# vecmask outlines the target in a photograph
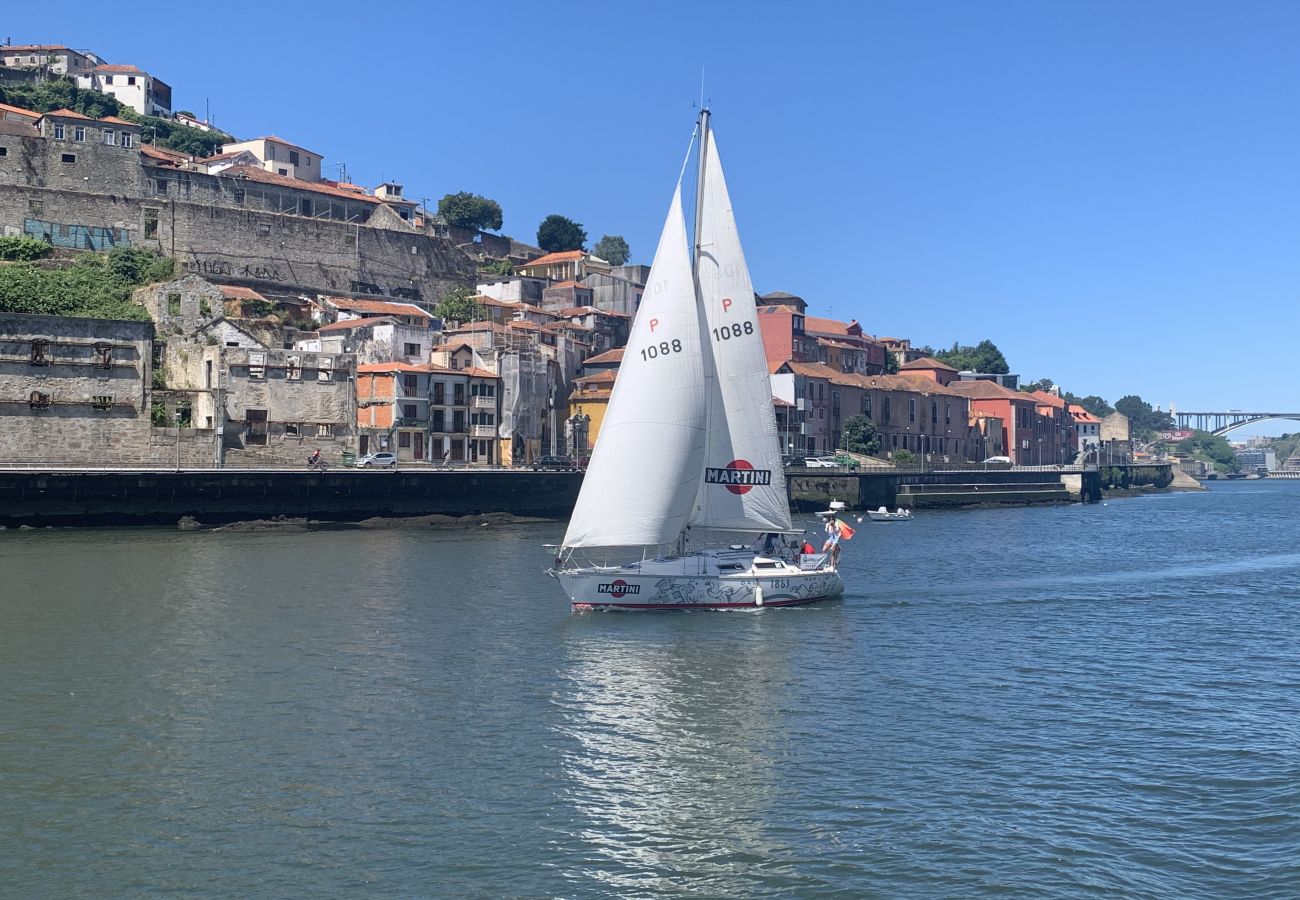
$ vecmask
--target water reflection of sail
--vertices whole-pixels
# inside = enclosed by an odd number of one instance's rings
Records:
[[[642,642],[632,635],[574,640],[568,648],[567,691],[557,699],[565,711],[559,728],[572,743],[563,764],[567,798],[581,822],[571,837],[585,845],[590,864],[573,877],[599,880],[607,890],[632,891],[686,885],[703,895],[735,895],[747,882],[746,870],[776,854],[771,813],[781,794],[776,762],[787,736],[782,703],[789,680],[783,673],[781,649],[762,639],[762,623],[755,623],[756,640],[738,646],[729,640],[727,654],[707,641],[689,645]]]

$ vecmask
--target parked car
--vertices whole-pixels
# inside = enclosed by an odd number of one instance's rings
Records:
[[[809,457],[804,460],[804,466],[811,468],[836,468],[840,465],[834,457],[825,456],[821,457]]]
[[[368,454],[359,458],[356,462],[356,467],[377,468],[395,468],[398,463],[396,455],[391,452],[378,452]]]
[[[574,468],[573,462],[568,456],[556,455],[544,455],[537,458],[532,464],[532,469],[536,471],[545,469],[550,470],[569,470]]]
[[[1010,457],[999,455],[997,456],[992,456],[983,460],[983,464],[1000,464],[1011,465],[1012,461]]]
[[[801,455],[784,455],[782,458],[782,463],[783,467],[803,467],[806,463],[806,457]]]

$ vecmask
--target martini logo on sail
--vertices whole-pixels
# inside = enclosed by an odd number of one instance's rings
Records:
[[[734,460],[722,468],[705,468],[705,480],[707,484],[720,484],[733,494],[742,495],[749,492],[755,486],[771,485],[771,470],[755,470],[751,463],[745,460]]]
[[[598,593],[603,594],[609,594],[617,599],[629,594],[639,594],[640,586],[629,584],[621,579],[617,579],[611,583],[598,584]]]

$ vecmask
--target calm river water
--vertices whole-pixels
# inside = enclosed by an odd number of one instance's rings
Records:
[[[1210,493],[1157,495],[1091,506],[920,514],[911,524],[863,525],[844,553],[847,598],[821,607],[736,613],[571,614],[557,585],[542,574],[562,524],[445,532],[173,533],[158,530],[0,533],[0,896],[363,897],[746,897],[1298,897],[1300,882],[1300,482],[1218,483]]]

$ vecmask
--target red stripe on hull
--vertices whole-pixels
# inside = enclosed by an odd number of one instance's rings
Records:
[[[799,599],[765,601],[761,607],[752,602],[697,604],[637,604],[572,602],[572,609],[581,611],[615,609],[644,610],[680,610],[703,609],[759,609],[767,607],[778,607],[806,605],[833,598],[829,596]]]

